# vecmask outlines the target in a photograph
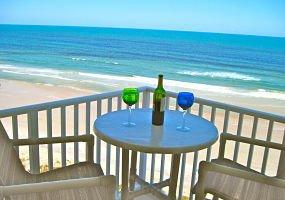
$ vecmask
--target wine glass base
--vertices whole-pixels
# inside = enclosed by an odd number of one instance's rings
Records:
[[[182,132],[188,132],[190,129],[191,128],[179,126],[175,129]]]
[[[126,122],[122,123],[123,126],[128,127],[132,127],[136,126],[136,124],[132,122]]]

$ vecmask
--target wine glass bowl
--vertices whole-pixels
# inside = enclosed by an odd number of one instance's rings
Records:
[[[186,132],[190,130],[185,124],[185,116],[187,112],[188,109],[193,105],[194,101],[194,97],[193,93],[187,92],[179,92],[178,96],[177,97],[177,103],[183,110],[182,121],[182,125],[177,127],[177,130],[184,132]]]
[[[123,125],[129,127],[135,126],[135,123],[131,122],[131,109],[132,105],[136,104],[138,102],[139,98],[139,92],[137,88],[125,88],[122,93],[122,98],[123,100],[128,106],[129,111],[128,118],[127,122],[124,122]]]
[[[129,106],[131,106],[135,104],[135,102],[136,104],[139,98],[139,93],[137,89],[138,88],[126,88],[123,90],[122,97],[123,101]]]
[[[192,106],[194,102],[194,97],[193,93],[187,92],[180,92],[178,95],[177,100],[177,104],[184,110],[186,110]]]

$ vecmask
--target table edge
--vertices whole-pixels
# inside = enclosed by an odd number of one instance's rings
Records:
[[[165,148],[161,147],[157,148],[147,147],[135,144],[131,144],[116,140],[112,139],[113,138],[108,137],[104,134],[103,134],[94,127],[93,128],[94,132],[97,137],[107,143],[121,148],[124,149],[146,153],[151,153],[170,154],[176,154],[193,152],[201,150],[209,147],[217,141],[219,137],[218,130],[217,133],[217,137],[207,143],[190,147],[181,147]]]

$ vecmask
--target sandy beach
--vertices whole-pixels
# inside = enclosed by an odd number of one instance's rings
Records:
[[[94,91],[82,89],[69,88],[62,86],[52,86],[40,84],[33,84],[25,82],[9,80],[0,80],[1,85],[0,90],[0,109],[4,109],[37,103],[46,102],[79,96],[94,94]],[[276,100],[260,99],[229,96],[223,96],[203,93],[198,91],[194,92],[198,96],[215,100],[221,100],[224,102],[280,114],[284,115],[285,111],[284,102]],[[187,154],[184,191],[185,195],[189,194],[193,159],[193,153]],[[267,175],[275,175],[278,162],[279,152],[270,150],[267,168]],[[263,156],[264,148],[255,148],[253,157],[252,168],[260,170]],[[67,135],[73,135],[73,107],[67,107],[66,110]],[[284,124],[275,124],[272,136],[272,141],[281,142],[284,134]],[[53,110],[53,130],[54,136],[60,136],[60,113],[58,109]],[[257,132],[257,138],[265,140],[268,127],[268,121],[264,120],[260,120]],[[28,134],[27,129],[26,116],[19,116],[19,138],[26,138]],[[46,137],[47,133],[46,122],[46,114],[40,111],[39,116],[39,121],[40,137]],[[250,137],[252,129],[252,117],[246,116],[244,120],[242,131],[242,135]],[[249,145],[242,144],[240,147],[238,162],[246,165]],[[47,161],[47,145],[40,145],[40,154],[42,169],[46,169]],[[231,116],[229,130],[230,133],[235,133],[237,129],[238,115],[234,113]],[[28,159],[28,147],[20,147],[20,156],[27,169],[30,167],[27,165]],[[60,166],[60,145],[54,145],[54,166]],[[224,112],[217,110],[216,125],[219,130],[222,130],[223,124]],[[79,121],[80,119],[79,130],[80,134],[84,134],[85,128],[85,117],[84,112],[80,112]],[[67,163],[73,163],[73,144],[67,144]],[[1,119],[10,137],[12,137],[11,123],[11,119]],[[115,174],[115,148],[112,146],[111,163],[113,163],[110,173]],[[157,160],[155,174],[155,180],[159,180],[160,160],[160,155],[156,155]],[[234,143],[228,143],[226,153],[227,157],[232,158],[233,154]],[[105,154],[105,145],[103,142],[102,147],[101,164],[104,170],[106,165]],[[170,156],[166,155],[166,166],[165,171],[167,177],[169,174],[170,164]],[[218,151],[218,142],[212,147],[212,158],[217,157]],[[80,145],[80,160],[84,160],[85,155],[84,144]],[[91,104],[91,110],[95,111],[91,113],[91,119],[95,119],[96,112],[96,105]],[[199,160],[206,159],[206,150],[199,152]],[[210,109],[205,108],[205,118],[210,120]],[[149,177],[150,171],[150,161],[147,164],[148,168],[147,177]],[[197,113],[197,108],[193,107],[193,113]],[[80,105],[79,109],[85,109],[84,105]]]

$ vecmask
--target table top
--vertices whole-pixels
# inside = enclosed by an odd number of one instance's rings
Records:
[[[126,149],[148,153],[156,153],[175,154],[195,151],[206,148],[218,140],[218,132],[214,124],[198,116],[190,114],[186,114],[185,118],[186,120],[186,126],[191,129],[187,132],[182,132],[175,129],[182,123],[182,113],[178,111],[166,110],[164,124],[163,126],[153,126],[151,122],[152,110],[150,109],[134,109],[132,112],[132,122],[136,123],[136,126],[132,127],[126,127],[121,124],[127,120],[128,114],[128,110],[122,110],[108,113],[98,117],[94,123],[94,132],[99,138],[108,143]]]

